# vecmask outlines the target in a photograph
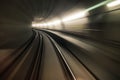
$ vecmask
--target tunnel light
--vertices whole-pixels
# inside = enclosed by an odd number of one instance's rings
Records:
[[[54,25],[62,23],[61,22],[61,20],[56,20],[46,23],[49,25]]]
[[[34,23],[32,23],[32,27],[35,27],[37,25]]]
[[[57,25],[62,23],[60,22],[65,22],[77,19],[82,18],[87,16],[89,12],[90,11],[97,8],[107,4],[108,7],[111,7],[116,6],[120,4],[120,0],[113,0],[115,1],[111,0],[106,0],[104,1],[89,8],[84,10],[85,11],[82,11],[76,12],[66,17],[61,18],[63,19],[58,19],[50,21],[43,23],[35,23],[31,25],[34,27],[42,27],[40,28],[45,27],[51,27]]]
[[[87,12],[79,12],[77,13],[72,15],[62,19],[63,22],[69,21],[80,18],[85,17],[87,14]]]
[[[61,20],[57,20],[52,23],[56,24],[60,24],[61,22]]]
[[[46,25],[48,24],[45,23],[41,24],[41,26],[48,26]]]
[[[33,23],[32,26],[35,27],[39,26],[39,24],[37,24]]]
[[[33,27],[45,26],[44,25],[44,24],[37,23],[33,23],[32,26]]]
[[[112,7],[120,5],[120,0],[116,0],[107,4],[107,7]]]

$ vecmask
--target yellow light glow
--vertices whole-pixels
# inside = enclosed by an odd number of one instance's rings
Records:
[[[32,24],[32,27],[35,27],[36,25],[37,24]]]
[[[61,24],[62,21],[63,23],[69,21],[71,21],[77,19],[82,18],[87,16],[89,12],[90,11],[97,8],[107,4],[108,7],[111,7],[116,6],[120,4],[120,0],[106,0],[104,1],[89,8],[81,11],[75,11],[75,12],[68,15],[64,17],[60,17],[60,19],[54,19],[54,20],[43,23],[44,22],[40,23],[42,22],[38,23],[33,23],[32,26],[35,27],[42,27],[40,28],[45,27],[50,27],[55,26]],[[42,19],[41,17],[40,19]],[[111,2],[112,1],[114,2]]]
[[[32,27],[36,27],[43,26],[46,24],[35,23],[32,23]]]
[[[120,5],[120,0],[116,0],[107,4],[107,7],[112,7]]]
[[[54,20],[56,21],[49,22],[46,24],[51,25],[60,24],[62,22],[59,20]]]
[[[67,22],[65,21],[70,21],[76,19],[84,17],[87,15],[87,12],[79,12],[77,13],[72,15],[62,19],[62,21]]]

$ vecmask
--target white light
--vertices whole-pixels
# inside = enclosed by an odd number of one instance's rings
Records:
[[[57,20],[52,23],[54,24],[58,24],[62,22],[59,20]]]
[[[116,0],[112,2],[107,4],[107,7],[113,7],[119,5],[120,5],[120,0]]]
[[[79,12],[77,13],[62,19],[63,22],[69,21],[80,18],[84,17],[88,14],[85,12]],[[50,21],[52,22],[42,23],[33,23],[32,26],[35,27],[44,27],[56,25],[61,24],[61,20],[57,19],[59,20]]]
[[[43,24],[38,23],[34,23],[33,22],[32,27],[36,27],[43,26]]]
[[[41,24],[41,26],[48,26],[46,25],[48,24],[45,23]]]
[[[32,24],[32,27],[35,27],[36,25],[37,24]]]
[[[54,21],[46,23],[49,25],[53,25],[60,24],[62,22],[60,20],[56,20]]]
[[[62,21],[67,22],[65,21],[70,21],[76,19],[84,17],[87,15],[87,12],[79,12],[77,13],[72,15],[62,19]]]

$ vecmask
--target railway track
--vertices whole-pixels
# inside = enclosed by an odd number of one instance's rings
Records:
[[[114,47],[117,45],[112,46],[100,43],[96,41],[89,40],[80,38],[81,37],[76,37],[71,35],[67,35],[63,33],[55,31],[49,30],[41,30],[47,33],[60,45],[65,49],[66,49],[70,52],[69,56],[70,54],[74,55],[74,56],[87,70],[90,73],[96,78],[94,79],[101,80],[119,80],[120,78],[120,73],[119,75],[120,71],[119,69],[120,65],[120,57],[119,55],[120,51],[118,47]],[[70,61],[72,61],[71,59]]]
[[[14,52],[7,55],[0,61],[0,80],[96,80],[96,78],[88,71],[87,70],[67,49],[65,49],[58,44],[54,39],[47,34],[43,32],[37,30],[33,30],[33,36],[19,48],[14,51]]]

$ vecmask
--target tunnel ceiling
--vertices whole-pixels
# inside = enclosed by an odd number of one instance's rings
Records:
[[[64,12],[76,6],[80,6],[89,7],[93,5],[98,3],[99,2],[104,1],[102,0],[4,0],[0,1],[0,17],[3,18],[4,18],[4,20],[2,20],[3,23],[5,19],[5,21],[6,22],[11,23],[15,21],[19,23],[21,20],[22,22],[23,23],[30,22],[32,21],[34,17],[38,17],[42,19],[40,20],[43,20],[49,17],[53,17],[59,15]]]

